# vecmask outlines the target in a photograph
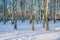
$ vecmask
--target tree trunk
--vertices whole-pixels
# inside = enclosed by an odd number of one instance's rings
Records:
[[[32,30],[34,30],[34,11],[33,13],[34,9],[34,5],[33,7],[34,3],[34,0],[32,0]]]
[[[34,30],[34,19],[32,19],[32,30]]]
[[[17,22],[15,17],[14,24],[14,29],[17,29]]]
[[[50,30],[49,29],[48,22],[48,0],[46,0],[46,31]]]
[[[7,4],[7,0],[4,0],[4,12],[3,17],[4,25],[6,23],[7,19],[7,6],[6,8]]]
[[[17,3],[16,2],[18,1],[14,0],[13,1],[13,11],[14,15],[13,13],[14,25],[14,29],[17,29],[17,22],[16,24],[17,20],[17,5],[16,7]]]
[[[45,7],[44,9],[45,5],[44,6],[45,2],[46,1],[42,0],[42,17],[43,15],[42,20],[42,26],[44,29],[45,25],[45,14],[44,16],[45,10],[44,12]]]

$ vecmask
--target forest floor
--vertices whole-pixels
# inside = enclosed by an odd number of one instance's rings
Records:
[[[51,21],[49,21],[49,31],[46,31],[46,29],[42,27],[42,24],[39,20],[38,25],[36,21],[34,23],[34,31],[32,31],[32,26],[29,22],[29,20],[25,20],[25,22],[19,21],[17,21],[17,30],[14,30],[14,25],[11,24],[11,21],[9,21],[5,24],[4,25],[2,21],[0,24],[0,40],[60,40],[60,21],[58,19],[54,25],[54,23],[51,19]],[[46,28],[46,25],[45,26]]]

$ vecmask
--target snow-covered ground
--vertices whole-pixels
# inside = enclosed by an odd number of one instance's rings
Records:
[[[0,24],[0,40],[60,40],[60,21],[57,20],[55,24],[54,25],[53,21],[49,21],[49,31],[46,31],[46,29],[42,27],[42,22],[41,24],[40,20],[38,25],[35,20],[34,27],[34,31],[32,31],[32,26],[29,22],[29,20],[24,21],[26,22],[18,21],[17,22],[17,28],[19,29],[15,30],[14,29],[14,25],[11,24],[11,21],[9,21],[4,25],[2,21]]]

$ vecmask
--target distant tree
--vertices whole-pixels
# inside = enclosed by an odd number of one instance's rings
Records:
[[[57,10],[58,0],[54,0],[53,4],[54,2],[53,8],[54,6],[54,15],[53,13],[54,17],[54,23],[56,23],[56,16]]]
[[[28,5],[27,0],[25,0],[25,10],[24,14],[25,20],[27,17],[27,3]]]
[[[21,16],[22,15],[21,4],[21,2],[20,4],[21,0],[18,0],[18,15]]]
[[[4,12],[3,17],[4,25],[7,21],[7,0],[3,0],[4,8]]]
[[[13,17],[14,25],[14,29],[17,29],[17,5],[16,7],[17,3],[17,0],[13,0]]]
[[[17,19],[15,15],[14,18],[14,29],[17,29]]]
[[[11,24],[14,24],[14,19],[12,17],[11,22]]]
[[[29,8],[30,12],[30,23],[29,21],[30,25],[32,22],[32,2],[31,1],[33,0],[30,0],[30,4]]]
[[[42,0],[42,11],[41,9],[42,15],[42,26],[44,29],[45,25],[45,7],[44,3],[45,5],[45,0]]]
[[[0,18],[0,23],[1,21],[1,16]]]

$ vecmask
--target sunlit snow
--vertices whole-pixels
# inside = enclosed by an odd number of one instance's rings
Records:
[[[53,21],[49,21],[49,31],[46,31],[46,29],[42,27],[42,22],[41,24],[40,20],[38,25],[35,20],[34,27],[34,31],[32,31],[32,26],[29,22],[29,20],[25,20],[25,22],[19,21],[17,21],[17,30],[14,30],[14,25],[11,24],[11,21],[9,21],[4,25],[2,21],[0,24],[0,40],[60,40],[60,21],[57,20],[55,24],[54,23]]]

